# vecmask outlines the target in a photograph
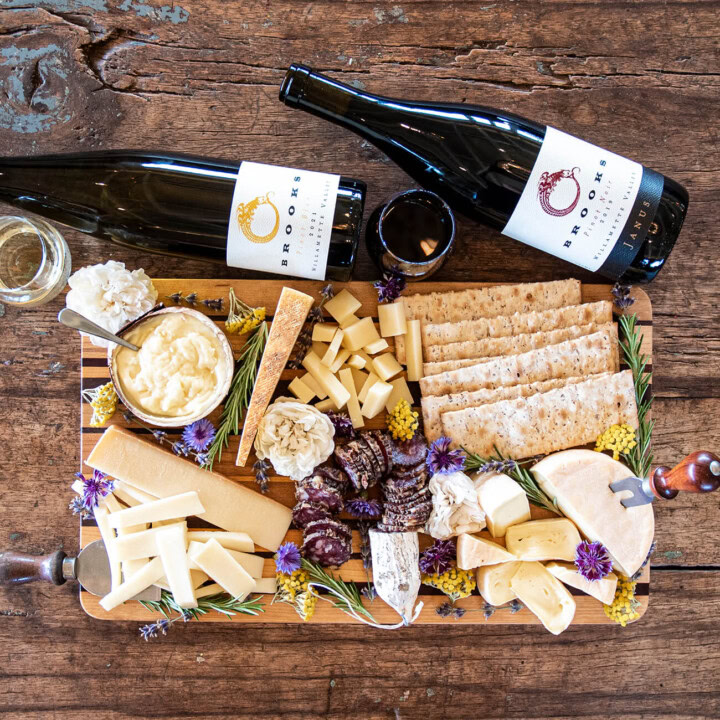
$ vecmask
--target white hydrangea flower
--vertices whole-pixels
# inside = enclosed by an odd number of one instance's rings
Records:
[[[105,263],[81,268],[71,275],[68,281],[70,289],[66,297],[66,306],[72,309],[114,334],[126,324],[152,309],[156,302],[158,294],[150,279],[142,269],[132,271],[126,270],[124,263],[112,260]],[[108,341],[89,335],[92,343],[97,346],[108,347]]]
[[[329,418],[314,407],[289,398],[278,398],[267,410],[259,426],[255,441],[255,448],[258,459],[269,459],[278,474],[299,480],[309,475],[314,468],[326,460],[334,450],[334,439],[335,429]]]

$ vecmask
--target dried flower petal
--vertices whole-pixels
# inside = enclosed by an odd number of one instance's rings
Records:
[[[623,285],[617,282],[613,287],[611,292],[614,298],[613,303],[620,309],[625,309],[633,305],[636,300],[630,296],[632,285]]]
[[[346,413],[338,413],[331,411],[325,413],[335,428],[335,433],[337,437],[341,437],[354,438],[356,434],[352,422]]]

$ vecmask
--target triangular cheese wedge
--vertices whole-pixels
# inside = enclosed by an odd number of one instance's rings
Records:
[[[599,541],[606,547],[618,569],[627,576],[634,574],[641,566],[648,554],[654,535],[654,516],[652,503],[625,509],[620,500],[627,496],[627,492],[613,493],[608,486],[614,481],[634,475],[625,465],[600,452],[579,449],[564,451],[548,456],[532,467],[531,471],[542,489],[550,498],[554,498],[563,514],[572,520],[590,541]]]
[[[458,537],[457,546],[457,563],[459,568],[469,570],[485,565],[492,565],[517,560],[515,556],[507,551],[499,544],[468,534],[463,534]]]
[[[574,564],[561,562],[549,562],[545,566],[548,571],[555,577],[568,586],[576,588],[594,597],[604,603],[609,605],[613,603],[618,579],[616,574],[611,572],[603,578],[593,581],[589,581],[578,572]]]

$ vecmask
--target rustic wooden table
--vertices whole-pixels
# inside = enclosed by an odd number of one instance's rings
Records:
[[[400,96],[489,104],[552,124],[655,168],[688,186],[692,199],[686,228],[666,269],[650,288],[655,324],[656,463],[670,464],[694,449],[718,450],[720,411],[720,328],[716,224],[720,219],[717,198],[720,2],[652,1],[402,1],[181,0],[183,6],[152,0],[4,0],[0,14],[0,139],[3,155],[116,148],[158,148],[346,173],[369,181],[368,208],[412,182],[374,148],[351,134],[283,107],[276,99],[284,69],[293,61],[305,62],[357,86]],[[720,561],[719,495],[658,503],[650,610],[633,627],[572,627],[558,639],[535,627],[420,627],[384,635],[353,626],[176,626],[167,637],[145,644],[133,624],[100,623],[82,614],[75,586],[38,586],[0,593],[0,713],[11,718],[290,717],[704,718],[720,716],[717,662]],[[33,311],[0,310],[0,547],[44,553],[77,550],[78,526],[67,510],[70,482],[79,465],[79,338],[55,323],[61,300]],[[470,223],[460,222],[461,247],[438,279],[549,280],[579,274],[568,266]],[[223,267],[132,252],[67,230],[75,267],[115,258],[157,277],[243,277]],[[365,255],[357,266],[356,279],[375,277]]]

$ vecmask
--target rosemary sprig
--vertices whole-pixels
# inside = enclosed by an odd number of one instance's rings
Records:
[[[486,458],[474,453],[466,452],[465,470],[478,470],[482,472],[503,472],[517,482],[525,492],[530,502],[537,506],[550,511],[558,515],[562,514],[557,506],[556,501],[544,493],[528,470],[522,465],[535,460],[517,461],[504,457],[495,446],[495,455]]]
[[[337,578],[332,574],[313,562],[303,559],[302,564],[303,569],[307,571],[309,578],[309,586],[314,590],[316,585],[329,591],[331,597],[319,596],[350,616],[362,614],[372,622],[376,622],[372,615],[367,611],[362,602],[361,594],[354,582],[346,582]]]
[[[268,326],[264,320],[252,333],[242,348],[240,356],[235,365],[235,372],[214,439],[207,451],[207,459],[203,465],[205,469],[211,470],[216,459],[220,460],[224,449],[228,447],[230,435],[238,434],[242,417],[249,404],[256,378],[259,364],[268,336]]]
[[[648,359],[647,355],[641,352],[644,337],[637,329],[637,314],[619,316],[619,321],[623,337],[619,343],[626,361],[632,372],[635,390],[638,420],[638,429],[636,435],[636,446],[628,453],[622,453],[623,458],[635,475],[641,478],[649,477],[653,456],[650,450],[650,443],[655,421],[648,418],[654,397],[648,392],[653,373],[646,371]]]
[[[162,590],[160,601],[150,601],[144,600],[138,601],[147,609],[155,612],[159,612],[167,619],[171,619],[171,613],[178,613],[181,617],[174,619],[198,619],[202,616],[214,611],[229,617],[238,614],[257,615],[265,611],[260,598],[254,599],[237,599],[226,593],[221,593],[197,599],[198,606],[194,608],[182,608],[177,605],[172,593]]]

